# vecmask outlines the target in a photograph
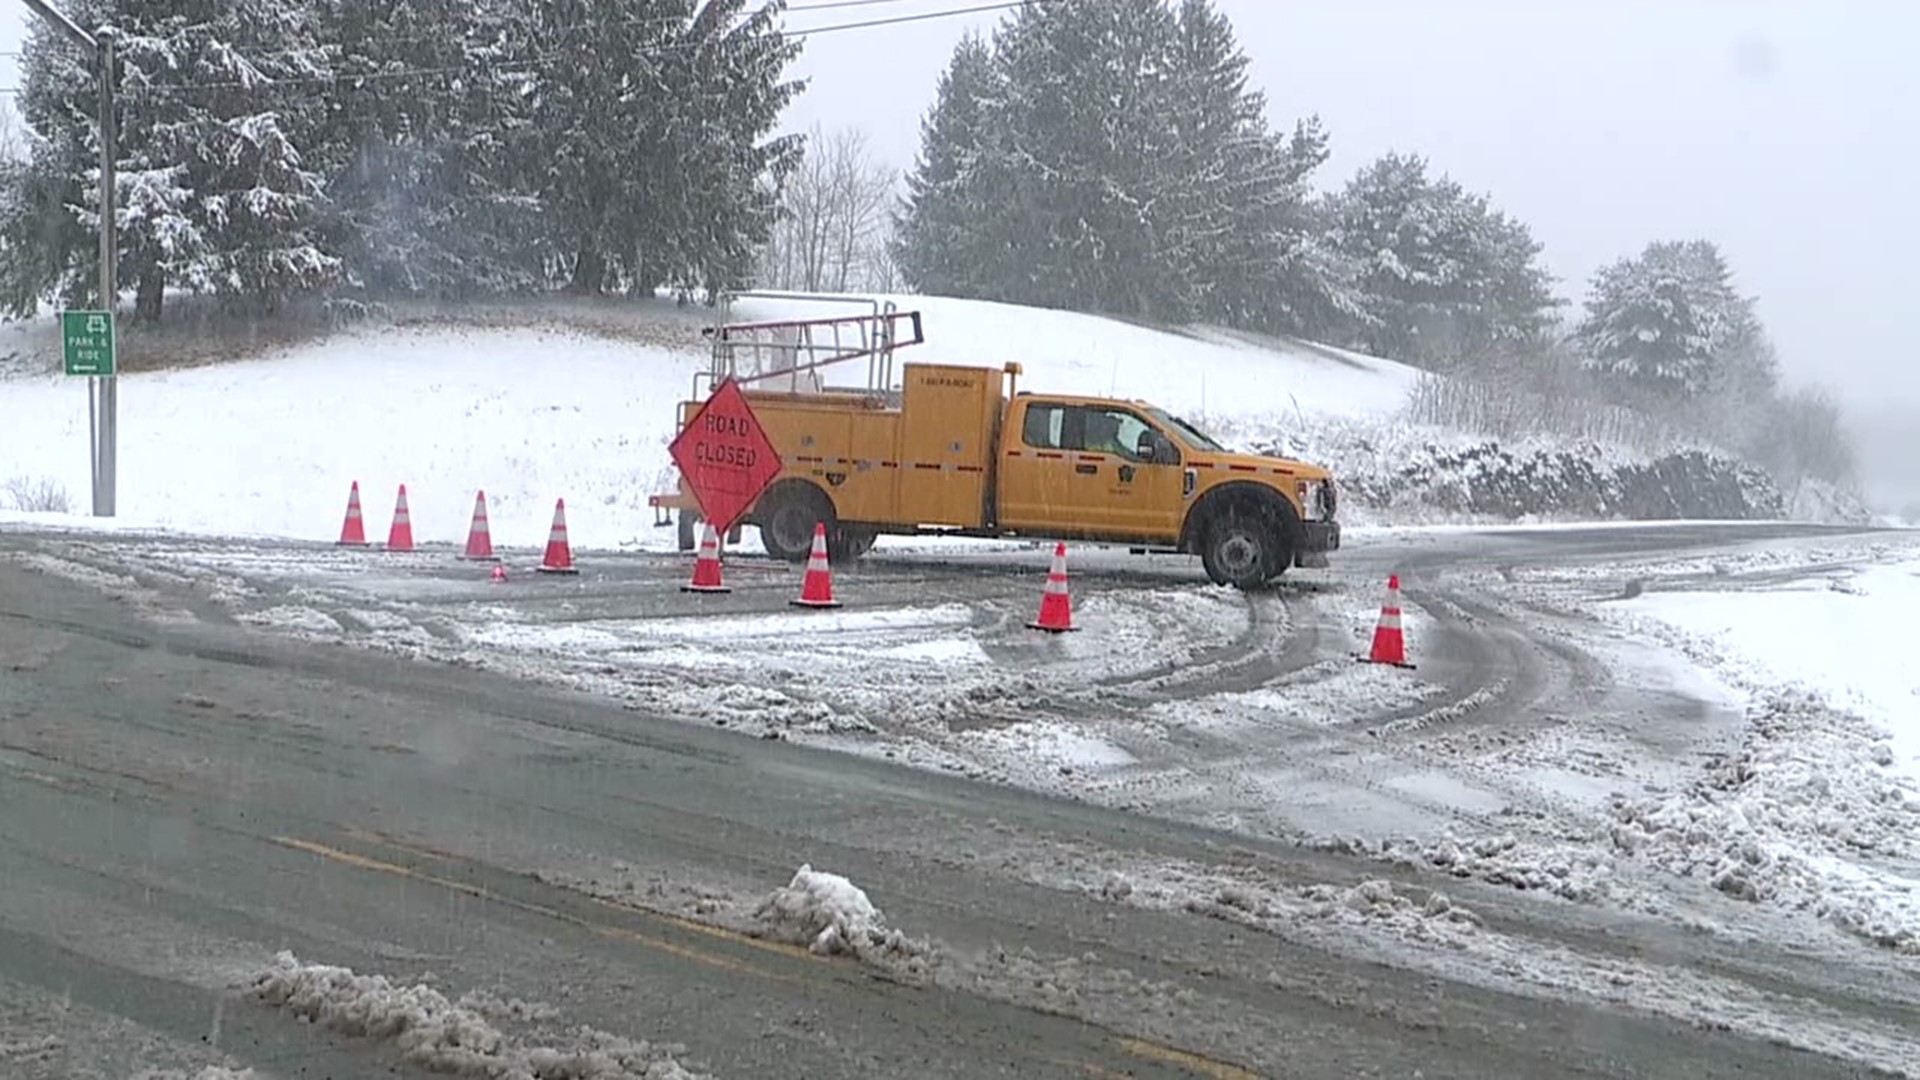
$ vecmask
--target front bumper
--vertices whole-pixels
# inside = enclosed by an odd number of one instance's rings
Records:
[[[1339,550],[1341,546],[1341,528],[1338,522],[1329,521],[1302,522],[1300,534],[1299,551],[1307,553],[1321,553]]]

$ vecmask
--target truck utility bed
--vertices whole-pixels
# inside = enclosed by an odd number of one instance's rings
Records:
[[[807,394],[749,391],[747,397],[768,434],[787,458],[789,469],[813,477],[830,490],[841,521],[889,525],[977,529],[987,525],[994,449],[1002,409],[1001,372],[976,367],[906,364],[901,390],[883,393],[860,390]]]

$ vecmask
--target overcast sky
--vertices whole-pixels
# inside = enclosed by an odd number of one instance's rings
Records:
[[[1720,243],[1777,340],[1791,378],[1826,381],[1852,404],[1920,403],[1920,357],[1906,326],[1920,290],[1920,200],[1913,195],[1920,158],[1920,3],[1820,0],[1215,0],[1234,23],[1277,127],[1318,112],[1332,136],[1334,155],[1321,180],[1332,185],[1389,148],[1416,152],[1531,225],[1566,293],[1577,299],[1594,268],[1654,240],[1702,236]],[[810,37],[798,70],[812,85],[789,116],[791,127],[857,125],[885,158],[904,167],[918,146],[918,123],[955,41],[968,29],[990,30],[1001,16],[984,14]],[[794,29],[975,5],[981,0],[890,0],[865,7],[789,14]],[[0,0],[0,50],[18,52],[28,14],[21,0]],[[0,85],[18,85],[14,59],[0,56]]]
[[[1235,25],[1277,127],[1318,112],[1331,134],[1334,155],[1320,180],[1331,186],[1388,149],[1416,152],[1531,225],[1567,295],[1577,299],[1594,269],[1655,239],[1703,237],[1720,243],[1776,339],[1791,377],[1825,380],[1852,402],[1878,405],[1894,395],[1920,407],[1920,352],[1907,327],[1920,287],[1914,259],[1920,247],[1920,3],[1829,0],[1215,0]],[[954,43],[967,28],[990,29],[1000,16],[984,15],[810,38],[801,66],[812,87],[793,112],[794,126],[858,124],[885,156],[907,164],[917,148],[917,124]],[[975,6],[962,0],[905,0],[879,8],[906,11]],[[790,15],[793,27],[848,21],[843,10]]]

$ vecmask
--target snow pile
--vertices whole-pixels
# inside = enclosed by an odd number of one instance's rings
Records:
[[[1423,890],[1424,897],[1410,896],[1385,879],[1369,879],[1352,886],[1311,884],[1279,889],[1251,878],[1221,884],[1211,895],[1192,895],[1183,904],[1187,911],[1274,931],[1303,919],[1342,924],[1383,925],[1395,934],[1420,941],[1460,941],[1460,935],[1479,925],[1479,917],[1437,890]],[[1136,889],[1128,891],[1129,898],[1150,895]]]
[[[1178,860],[1136,861],[1122,868],[1101,870],[1091,863],[1075,866],[1070,860],[1056,859],[1064,864],[1056,875],[1043,875],[1036,883],[1077,890],[1102,900],[1155,910],[1184,911],[1235,922],[1290,938],[1308,924],[1373,928],[1404,939],[1426,942],[1444,940],[1460,943],[1480,925],[1480,918],[1436,890],[1406,891],[1383,879],[1369,879],[1349,886],[1326,883],[1291,884],[1254,868],[1222,868]]]
[[[460,603],[440,622],[437,636],[408,623],[389,630],[353,613],[372,632],[349,634],[321,613],[269,609],[236,616],[315,636],[556,682],[627,701],[634,706],[756,734],[809,737],[905,734],[944,740],[957,729],[1018,723],[1044,708],[1135,677],[1159,678],[1165,669],[1198,674],[1180,666],[1233,642],[1249,627],[1244,598],[1209,588],[1185,596],[1170,589],[1087,594],[1076,606],[1076,622],[1088,632],[1068,638],[1038,638],[1019,628],[1031,617],[1033,587],[1017,581],[1005,586],[1006,595],[956,603],[830,613],[807,618],[783,615],[576,619],[555,623],[545,609]],[[421,607],[401,609],[417,621]]]
[[[1890,745],[1871,736],[1857,719],[1834,712],[1810,695],[1772,694],[1755,711],[1752,742],[1741,753],[1718,763],[1688,792],[1617,803],[1610,837],[1616,849],[1676,875],[1702,879],[1730,897],[1809,912],[1870,943],[1905,954],[1920,955],[1920,877],[1894,870],[1886,864],[1909,866],[1920,853],[1920,786],[1886,771],[1893,758]]]
[[[1667,643],[1753,698],[1743,743],[1685,788],[1615,802],[1610,809],[1608,842],[1621,857],[1708,884],[1732,898],[1810,914],[1874,945],[1905,954],[1920,954],[1920,707],[1920,684],[1911,667],[1906,630],[1920,595],[1920,563],[1908,562],[1850,570],[1806,564],[1820,552],[1796,552],[1747,561],[1763,569],[1745,578],[1718,564],[1680,590],[1658,590],[1596,610],[1614,624]]]
[[[49,1060],[66,1048],[66,1043],[59,1036],[47,1035],[16,1040],[0,1038],[0,1061],[19,1062],[40,1062]]]
[[[864,891],[843,876],[815,870],[804,864],[787,885],[771,892],[753,913],[757,922],[776,937],[804,945],[819,955],[852,955],[860,957],[914,957],[925,953],[925,946],[906,937],[901,931],[886,928],[884,917]]]
[[[1729,520],[1778,519],[1788,515],[1788,505],[1766,473],[1725,455],[1701,449],[1681,449],[1655,456],[1598,444],[1536,438],[1510,442],[1401,422],[1386,423],[1332,417],[1289,423],[1274,432],[1250,432],[1239,441],[1253,451],[1299,457],[1325,464],[1339,477],[1344,504],[1357,522],[1401,524],[1432,520],[1517,521],[1535,519]],[[1823,503],[1805,502],[1823,520],[1865,520],[1836,496]]]
[[[1265,865],[1252,853],[1233,853],[1248,865],[1227,866],[1148,857],[1123,857],[1116,866],[1113,852],[1069,843],[1027,843],[1015,835],[996,834],[993,867],[1030,884],[1082,893],[1106,902],[1160,910],[1180,910],[1226,920],[1275,937],[1515,994],[1587,1002],[1597,999],[1626,1008],[1765,1039],[1912,1077],[1920,1040],[1896,1020],[1868,1022],[1804,998],[1783,996],[1770,980],[1755,985],[1682,956],[1668,962],[1611,948],[1585,949],[1559,940],[1507,934],[1445,893],[1375,877],[1350,884],[1287,882],[1288,867]],[[978,871],[986,861],[968,859],[964,865]]]
[[[1475,879],[1524,891],[1539,892],[1578,902],[1595,902],[1613,895],[1614,862],[1595,836],[1581,836],[1564,845],[1545,844],[1508,831],[1468,837],[1451,831],[1436,839],[1405,838],[1374,841],[1357,837],[1323,837],[1310,842],[1310,847],[1368,858],[1406,867],[1422,867],[1460,879]]]
[[[194,616],[189,612],[167,602],[159,592],[128,575],[111,571],[77,558],[66,558],[39,551],[0,551],[0,559],[17,565],[28,572],[62,578],[97,590],[107,598],[135,609],[147,617],[162,622],[194,622]]]
[[[485,1080],[697,1080],[698,1075],[679,1065],[671,1049],[582,1027],[574,1030],[572,1047],[530,1046],[502,1031],[480,1010],[497,1007],[497,999],[490,996],[453,1002],[435,989],[421,984],[395,985],[382,976],[358,975],[348,968],[301,963],[289,952],[280,952],[273,965],[255,978],[252,989],[260,999],[346,1036],[394,1042],[405,1063],[436,1072]]]

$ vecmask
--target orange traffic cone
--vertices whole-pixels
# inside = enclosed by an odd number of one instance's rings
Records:
[[[366,546],[368,542],[365,536],[359,488],[357,481],[351,483],[349,499],[338,544],[342,546]]]
[[[494,584],[504,584],[508,582],[508,576],[504,565],[496,565],[492,567],[490,576],[491,580]]]
[[[835,608],[842,605],[833,597],[825,524],[816,522],[816,529],[800,596],[789,601],[794,606],[813,608]]]
[[[484,491],[478,491],[465,549],[460,557],[467,560],[484,561],[493,561],[497,559],[492,547]]]
[[[414,550],[414,542],[410,519],[410,514],[405,484],[399,486],[392,522],[386,547],[388,551],[403,552],[410,552]]]
[[[1415,667],[1406,658],[1398,574],[1393,574],[1389,578],[1387,599],[1383,605],[1373,638],[1370,653],[1362,662],[1386,664],[1407,668]]]
[[[573,564],[565,519],[564,499],[558,499],[543,562],[536,570],[540,572],[556,574],[574,574],[578,572]]]
[[[692,580],[681,587],[682,591],[702,593],[726,593],[732,590],[723,583],[718,535],[711,522],[706,522],[704,528]]]
[[[1053,555],[1038,617],[1034,622],[1028,624],[1029,628],[1054,633],[1070,632],[1079,629],[1072,625],[1071,604],[1066,567],[1066,544],[1059,542]]]

